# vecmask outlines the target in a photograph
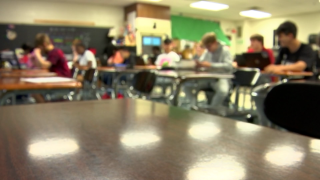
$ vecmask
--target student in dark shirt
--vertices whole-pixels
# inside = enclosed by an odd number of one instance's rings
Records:
[[[150,65],[155,65],[155,61],[156,61],[158,56],[161,54],[161,50],[159,46],[155,46],[153,47],[152,48],[152,54],[148,59],[149,66]]]
[[[133,68],[135,65],[135,55],[131,52],[130,52],[128,48],[124,47],[119,47],[119,51],[121,56],[124,60],[123,64],[126,64],[127,66],[127,68]]]
[[[316,54],[309,45],[301,43],[297,38],[297,28],[295,24],[289,21],[288,21],[281,24],[277,30],[277,34],[281,45],[281,50],[280,48],[279,54],[276,60],[275,65],[270,65],[264,69],[266,72],[275,73],[280,73],[286,71],[294,71],[298,72],[305,71],[312,71],[312,68],[315,62]]]
[[[51,72],[55,72],[58,76],[65,77],[71,77],[71,73],[69,67],[68,69],[67,61],[65,58],[64,54],[61,49],[59,49],[55,48],[50,39],[49,36],[43,33],[39,33],[36,37],[35,42],[35,46],[36,48],[34,49],[37,60],[40,67],[49,69]],[[45,53],[47,56],[47,60],[44,60],[40,54]]]

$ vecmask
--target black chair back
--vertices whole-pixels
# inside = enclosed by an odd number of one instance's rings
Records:
[[[234,72],[234,76],[233,83],[235,86],[250,86],[248,87],[254,86],[257,82],[259,78],[260,74],[260,70],[256,68],[240,68],[235,71],[237,72]]]
[[[136,74],[133,79],[133,84],[134,90],[144,94],[150,94],[152,91],[156,81],[156,74],[152,72],[145,72],[143,71]]]
[[[94,76],[95,78],[97,71],[96,73],[96,69],[91,69],[93,68],[86,70],[84,76],[84,80],[90,83],[92,83],[94,80]]]
[[[269,120],[275,124],[280,126],[290,131],[309,136],[320,138],[320,83],[314,82],[291,82],[276,86],[268,93],[264,103],[264,111]]]

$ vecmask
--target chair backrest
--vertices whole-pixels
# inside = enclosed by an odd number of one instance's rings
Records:
[[[136,74],[135,75],[133,79],[133,86],[134,90],[140,92],[140,93],[149,94],[151,93],[155,84],[156,80],[156,74],[153,72],[143,71]]]
[[[257,82],[259,78],[260,74],[260,70],[256,68],[238,68],[234,73],[234,77],[233,81],[235,85],[240,86],[254,86]]]
[[[320,138],[320,83],[314,82],[291,82],[277,85],[268,93],[264,103],[264,111],[269,120],[275,124],[280,126],[290,131],[309,136]]]
[[[93,68],[86,70],[84,76],[84,80],[91,83],[94,81],[98,74],[98,71],[95,69],[91,69]]]

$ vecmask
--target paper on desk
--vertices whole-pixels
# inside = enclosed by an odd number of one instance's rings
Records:
[[[70,78],[56,77],[43,77],[39,78],[21,78],[21,81],[33,83],[54,83],[69,82],[75,81],[75,80]]]

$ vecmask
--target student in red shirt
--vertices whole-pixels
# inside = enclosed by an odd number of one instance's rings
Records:
[[[71,77],[71,73],[69,68],[67,64],[67,60],[65,58],[64,54],[61,49],[59,49],[55,48],[50,39],[49,36],[43,33],[40,33],[36,35],[34,52],[37,59],[37,63],[38,63],[40,67],[48,69],[52,72],[56,72],[58,76],[65,77]],[[41,54],[44,53],[47,55],[47,60],[44,60]]]
[[[267,53],[270,60],[270,63],[273,64],[275,63],[275,58],[273,54],[273,51],[270,49],[266,49],[264,46],[264,37],[261,35],[257,34],[250,36],[251,45],[249,49],[248,48],[248,53],[259,52],[263,52]]]

